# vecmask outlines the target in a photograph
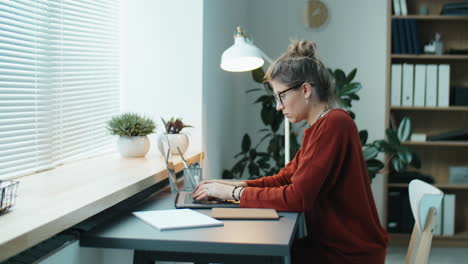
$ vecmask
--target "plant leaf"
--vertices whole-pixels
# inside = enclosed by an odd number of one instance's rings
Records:
[[[257,91],[261,91],[263,89],[259,88],[254,88],[247,90],[246,93],[249,93]]]
[[[234,176],[231,171],[228,170],[224,170],[222,176],[223,179],[233,179],[234,177]]]
[[[408,117],[404,117],[401,122],[398,128],[397,133],[398,138],[400,141],[401,142],[409,140],[410,137],[412,133],[412,128],[411,119]]]
[[[346,97],[345,98],[341,98],[340,96],[340,100],[343,107],[347,108],[351,107],[351,99]]]
[[[338,96],[344,96],[356,93],[357,92],[362,89],[362,85],[359,83],[352,83],[345,85],[344,89],[340,91],[340,95]]]
[[[359,99],[360,101],[360,97],[356,94],[354,93],[349,95],[350,99],[358,101]]]
[[[340,69],[336,69],[334,73],[334,75],[337,87],[338,86],[343,86],[346,82],[346,76],[344,72]]]
[[[260,67],[258,68],[251,71],[251,72],[253,80],[258,83],[262,83],[264,79],[265,74],[262,67]]]
[[[373,159],[378,155],[379,151],[376,147],[372,146],[364,149],[363,153],[364,155],[364,159],[367,160]]]
[[[394,156],[391,160],[392,165],[394,170],[398,172],[402,172],[404,168],[404,165],[403,165],[401,160],[396,156]]]
[[[389,143],[393,145],[400,145],[400,142],[394,130],[393,130],[389,128],[386,131],[386,133]]]
[[[402,160],[402,162],[406,165],[410,164],[413,158],[412,152],[408,149],[410,148],[400,146],[400,148],[398,152],[397,153],[398,157]]]
[[[257,154],[255,149],[251,149],[249,155],[250,155],[250,159],[254,160],[256,158]]]
[[[254,103],[265,102],[266,100],[266,102],[270,101],[270,96],[268,95],[263,95],[259,97]]]
[[[368,172],[373,173],[377,173],[384,168],[384,164],[380,161],[376,159],[371,159],[366,161],[366,165],[368,170]]]
[[[261,110],[261,117],[262,121],[265,125],[269,125],[274,121],[275,113],[270,110],[270,109],[263,107]]]
[[[359,136],[360,138],[361,144],[363,147],[366,143],[368,139],[368,131],[366,130],[363,130],[359,131]]]
[[[249,135],[247,134],[245,134],[242,141],[242,152],[244,153],[248,153],[246,152],[250,149],[251,145],[251,140]]]
[[[254,163],[253,162],[249,163],[248,167],[249,173],[251,177],[255,175],[259,175],[259,170],[258,166]]]
[[[384,140],[376,140],[373,144],[382,151],[388,154],[393,154],[397,151],[396,148]]]
[[[346,82],[349,83],[353,80],[357,72],[357,68],[354,68],[348,75],[346,78]]]

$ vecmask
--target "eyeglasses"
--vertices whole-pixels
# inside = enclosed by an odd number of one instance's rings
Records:
[[[296,89],[302,86],[304,84],[302,84],[300,85],[286,89],[286,90],[279,92],[276,94],[275,93],[273,94],[277,104],[278,104],[279,101],[279,104],[283,105],[284,96],[283,94],[291,90]]]

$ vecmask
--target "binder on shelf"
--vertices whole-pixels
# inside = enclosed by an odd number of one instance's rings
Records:
[[[393,0],[392,3],[393,1],[393,5],[394,15],[401,15],[400,2],[400,0]]]
[[[392,191],[388,192],[388,213],[387,230],[390,232],[401,232],[401,211],[402,213],[401,207],[402,209],[401,192],[399,191]]]
[[[449,101],[450,95],[449,91],[450,83],[450,65],[446,64],[442,64],[438,66],[438,95],[437,99],[438,104],[437,105],[441,107],[448,107],[449,105]]]
[[[413,54],[415,53],[413,47],[413,36],[411,31],[409,19],[405,19],[403,20],[402,20],[405,33],[405,39],[407,47],[407,53],[409,54]]]
[[[445,236],[453,236],[455,233],[455,194],[445,194],[443,200],[443,218],[442,235]]]
[[[406,0],[399,0],[400,2],[400,7],[401,15],[405,16],[408,15],[407,9]]]
[[[414,88],[414,106],[425,106],[426,81],[426,65],[422,64],[416,64],[415,67]]]
[[[401,106],[401,102],[402,84],[402,65],[400,64],[392,64],[391,69],[391,105],[394,106]]]
[[[431,135],[426,138],[430,141],[467,141],[468,139],[468,130],[465,130],[461,129],[463,130],[458,130],[450,131],[442,133]]]
[[[403,85],[402,90],[402,105],[405,106],[413,106],[413,101],[414,81],[414,65],[412,64],[403,64],[403,76],[402,81]]]
[[[400,45],[399,36],[398,30],[397,23],[396,19],[392,19],[392,53],[395,54],[402,54]]]
[[[409,30],[411,33],[411,41],[412,45],[413,53],[418,55],[421,54],[421,47],[420,43],[419,34],[417,27],[417,24],[415,19],[408,19]]]
[[[401,208],[401,232],[404,233],[411,233],[413,229],[415,222],[415,221],[411,208],[408,192],[407,191],[405,192],[401,192],[401,199],[402,203]]]
[[[423,133],[412,133],[411,136],[411,141],[416,142],[425,142],[427,139],[427,135]]]
[[[402,54],[407,54],[408,52],[407,46],[405,38],[406,35],[405,30],[404,23],[402,19],[396,19],[396,21],[395,21],[397,26],[398,38],[400,45],[400,50]]]
[[[435,222],[433,231],[433,235],[436,236],[440,236],[442,235],[443,217],[443,200],[438,211],[437,209],[437,211],[435,217]]]
[[[437,94],[438,76],[438,72],[437,65],[433,64],[431,64],[426,66],[426,96],[425,105],[428,107],[435,107],[437,104]]]

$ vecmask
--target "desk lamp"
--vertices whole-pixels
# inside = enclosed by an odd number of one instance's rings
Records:
[[[273,62],[266,54],[253,44],[251,40],[246,37],[241,27],[237,27],[234,36],[234,44],[222,53],[221,64],[220,66],[223,70],[233,72],[241,72],[254,70],[262,66],[266,60],[270,65]],[[284,120],[285,134],[285,165],[290,161],[290,128],[289,121],[285,116]]]

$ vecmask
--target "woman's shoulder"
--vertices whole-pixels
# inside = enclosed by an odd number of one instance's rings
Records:
[[[343,109],[339,108],[333,108],[335,109],[331,109],[324,117],[328,117],[327,116],[331,119],[336,120],[352,120],[351,116],[349,112]]]
[[[336,109],[332,109],[324,116],[322,121],[328,125],[333,127],[338,126],[338,127],[351,125],[355,123],[351,116],[349,112],[345,110],[338,108],[334,108]]]
[[[305,134],[316,134],[312,131],[321,130],[333,130],[336,132],[344,132],[347,128],[355,126],[354,121],[346,110],[336,108],[332,109],[325,115],[314,125],[306,129]]]

